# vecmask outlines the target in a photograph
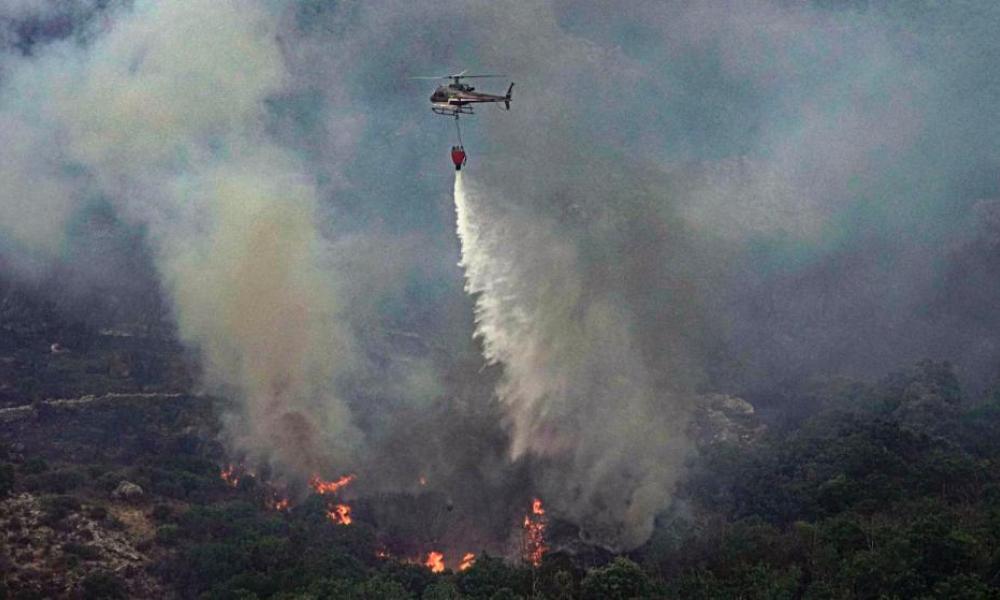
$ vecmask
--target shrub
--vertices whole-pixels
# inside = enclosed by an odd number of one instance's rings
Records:
[[[64,553],[76,556],[84,560],[96,560],[100,554],[97,548],[91,545],[70,542],[63,544],[62,549]]]
[[[637,564],[620,556],[607,566],[590,571],[581,583],[582,597],[587,600],[604,600],[640,598],[648,597],[651,591],[652,586],[647,576]]]
[[[24,478],[24,487],[31,491],[44,492],[58,494],[64,494],[81,486],[88,478],[79,470],[70,468],[55,470],[29,475]]]
[[[15,473],[12,465],[4,463],[5,464],[0,464],[0,498],[6,497],[13,490],[15,479]]]
[[[92,519],[99,521],[106,519],[108,515],[108,509],[104,506],[99,505],[89,506],[87,510],[87,515]]]
[[[65,495],[58,495],[43,498],[42,503],[43,514],[42,519],[43,524],[50,526],[61,521],[75,511],[81,510],[81,503],[77,498]]]
[[[157,528],[156,533],[156,541],[161,544],[169,546],[176,544],[176,543],[180,537],[179,528],[177,525],[167,524]]]
[[[81,582],[81,589],[82,595],[85,600],[123,600],[127,598],[127,591],[124,582],[117,577],[109,573],[103,572],[96,572],[87,575]]]
[[[169,506],[164,504],[158,504],[153,507],[151,514],[152,518],[158,521],[164,521],[170,519],[172,516],[173,512]]]
[[[41,473],[47,471],[49,467],[47,463],[44,459],[36,457],[27,459],[21,466],[20,470],[22,474],[28,475]]]

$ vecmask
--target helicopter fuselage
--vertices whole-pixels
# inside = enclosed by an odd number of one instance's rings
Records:
[[[472,114],[472,104],[503,102],[508,109],[511,97],[509,88],[506,96],[477,92],[474,87],[459,82],[439,86],[430,97],[433,111],[438,114],[450,115],[465,114]]]

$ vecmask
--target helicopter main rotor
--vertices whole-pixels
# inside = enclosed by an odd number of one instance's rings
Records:
[[[497,74],[466,74],[467,71],[460,72],[462,73],[436,76],[418,76],[410,77],[410,79],[421,80],[451,79],[454,84],[459,84],[461,79],[472,78],[497,78],[506,77],[505,75]]]

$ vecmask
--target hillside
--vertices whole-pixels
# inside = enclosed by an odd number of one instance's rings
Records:
[[[670,511],[662,515],[652,541],[621,558],[574,540],[573,530],[555,519],[541,519],[539,564],[483,555],[467,561],[471,567],[437,572],[428,556],[399,554],[378,524],[388,505],[411,509],[431,499],[378,496],[352,501],[347,524],[331,515],[331,498],[313,492],[288,502],[281,489],[229,462],[219,441],[219,416],[227,401],[191,394],[182,356],[172,342],[110,334],[79,325],[68,351],[53,352],[53,332],[68,330],[57,319],[44,331],[7,317],[4,328],[21,336],[4,357],[6,405],[0,411],[0,557],[5,598],[790,598],[994,598],[1000,566],[1000,445],[995,416],[1000,409],[1000,397],[966,398],[948,364],[925,362],[872,383],[831,380],[795,392],[800,399],[795,417],[763,423],[749,403],[727,395],[704,396],[695,424],[700,447]]]

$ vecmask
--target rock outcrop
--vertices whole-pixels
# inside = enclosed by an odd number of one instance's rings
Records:
[[[80,597],[87,579],[97,576],[119,583],[130,598],[170,598],[170,593],[145,571],[151,559],[135,547],[140,540],[99,507],[77,503],[74,507],[58,501],[67,497],[40,497],[26,492],[0,501],[0,566],[8,589],[34,593],[32,597],[63,598]]]

